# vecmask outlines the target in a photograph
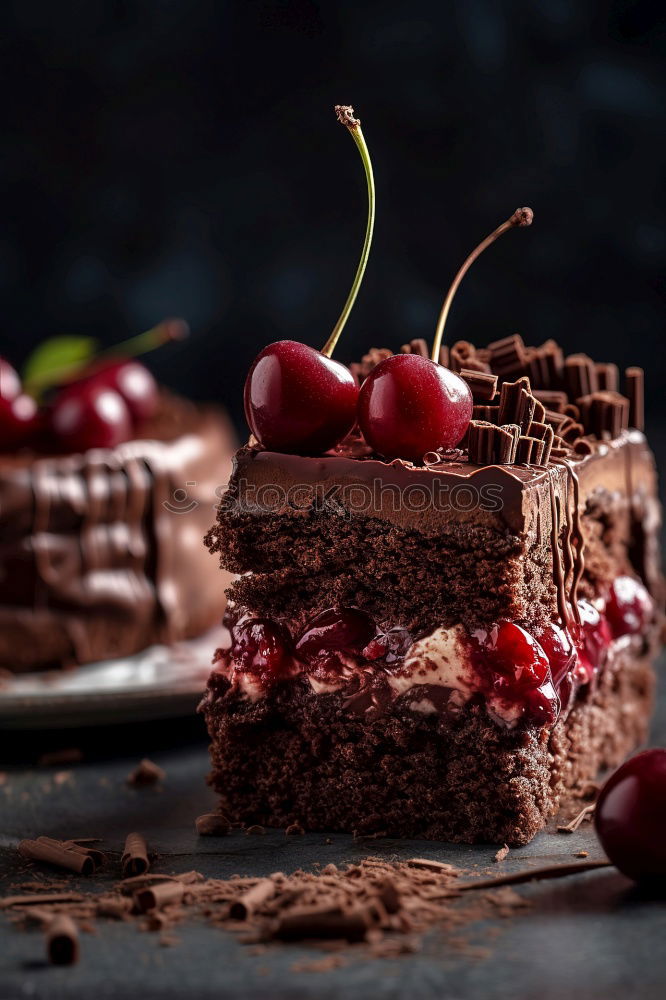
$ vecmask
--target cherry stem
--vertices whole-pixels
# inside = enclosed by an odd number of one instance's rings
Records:
[[[65,385],[77,380],[84,371],[88,370],[105,361],[117,358],[130,358],[147,353],[167,343],[185,339],[189,334],[189,327],[185,320],[178,318],[168,318],[146,331],[110,347],[83,361],[54,368],[39,375],[26,384],[26,390],[34,395],[52,386]]]
[[[374,226],[375,212],[375,187],[373,171],[369,153],[361,128],[360,120],[355,118],[353,108],[349,106],[336,106],[335,110],[339,122],[347,127],[359,151],[367,179],[368,213],[365,237],[360,259],[351,289],[345,304],[332,332],[322,350],[324,356],[331,357],[355,302],[365,271],[370,251]]]
[[[503,223],[477,246],[469,255],[457,273],[449,289],[440,314],[435,334],[431,359],[438,363],[444,329],[453,299],[463,278],[476,259],[502,234],[515,227],[525,227],[531,225],[533,218],[532,209],[526,207],[517,209],[510,218]]]

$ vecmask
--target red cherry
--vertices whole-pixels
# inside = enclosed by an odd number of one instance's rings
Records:
[[[92,372],[90,379],[119,393],[126,403],[133,420],[138,423],[152,418],[157,412],[159,405],[159,389],[156,381],[148,369],[136,360],[123,360],[112,363]]]
[[[252,673],[278,675],[290,661],[291,639],[288,632],[281,624],[270,619],[254,618],[242,622],[233,628],[231,652],[233,659],[242,669]]]
[[[339,652],[359,654],[376,634],[376,626],[368,615],[356,608],[343,608],[324,611],[312,620],[296,644],[296,652],[299,657],[309,663],[314,663],[332,653]]]
[[[549,661],[553,682],[556,686],[572,666],[576,654],[576,650],[572,639],[567,630],[551,621],[538,636],[538,641]]]
[[[560,700],[552,682],[548,680],[535,689],[525,693],[525,714],[533,721],[540,725],[550,725],[557,719],[560,709]]]
[[[519,696],[525,691],[537,688],[549,679],[549,662],[543,649],[533,636],[520,626],[510,621],[502,621],[488,629],[480,629],[473,633],[474,652],[473,659],[476,664],[497,677],[496,688],[501,689],[501,693],[509,697]]]
[[[623,576],[616,579],[611,589],[606,608],[606,615],[614,637],[639,633],[653,617],[653,602],[648,592],[642,583],[632,577]]]
[[[402,661],[413,640],[411,633],[403,628],[397,627],[384,632],[378,633],[362,651],[362,656],[366,659],[372,661],[383,659],[388,666]]]
[[[21,382],[19,377],[12,365],[7,362],[4,358],[0,357],[0,400],[11,401],[17,397],[21,392]]]
[[[51,414],[51,428],[62,448],[71,452],[82,452],[92,448],[112,448],[132,437],[132,427],[129,411],[125,402],[117,392],[90,379],[67,387],[56,399]]]
[[[581,621],[581,625],[577,627],[576,645],[578,649],[579,660],[576,670],[578,683],[586,683],[592,680],[593,676],[600,668],[603,655],[612,638],[606,618],[591,604],[585,600],[579,600],[578,605]]]
[[[35,435],[39,427],[39,417],[37,405],[31,397],[25,394],[20,394],[10,400],[0,396],[0,451],[11,451],[28,444]]]
[[[651,749],[638,754],[627,761],[610,777],[600,792],[595,811],[595,828],[602,846],[609,859],[623,874],[636,881],[645,881],[650,884],[666,882],[666,749]]]
[[[301,454],[316,454],[326,451],[341,441],[352,428],[355,422],[358,387],[349,369],[319,352],[301,343],[285,340],[268,345],[254,361],[246,380],[244,394],[245,415],[252,432],[263,447],[271,450]]]
[[[389,357],[374,368],[364,382],[359,392],[358,407],[358,421],[365,438],[374,450],[385,457],[397,457],[420,463],[427,452],[453,448],[463,437],[472,415],[472,397],[469,387],[458,375],[426,358],[416,354],[406,354]]]

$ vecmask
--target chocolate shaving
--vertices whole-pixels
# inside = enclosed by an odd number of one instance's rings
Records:
[[[143,759],[140,763],[127,777],[127,784],[136,787],[144,787],[154,785],[164,780],[165,776],[165,771],[156,764],[148,759]]]
[[[97,848],[84,845],[95,842],[91,839],[80,841],[69,839],[65,841],[61,841],[45,836],[39,836],[36,840],[40,843],[63,849],[90,857],[93,862],[95,869],[104,865],[107,860],[106,854]]]
[[[412,340],[408,343],[401,346],[400,351],[405,354],[416,354],[422,357],[428,358],[430,353],[426,340],[422,338],[417,338]]]
[[[543,422],[546,414],[546,409],[542,402],[535,398],[535,405],[533,417],[533,420],[537,422]]]
[[[46,929],[46,942],[48,959],[51,964],[58,965],[71,965],[77,963],[79,956],[79,935],[75,922],[66,914],[61,914],[54,917],[49,923]]]
[[[367,908],[357,908],[346,912],[336,906],[326,906],[328,907],[295,909],[281,917],[269,936],[285,941],[291,941],[309,939],[343,939],[349,942],[359,942],[365,940],[368,931],[374,922]]]
[[[629,426],[629,402],[627,398],[615,392],[602,391],[581,397],[577,401],[585,431],[601,439],[614,439]],[[560,434],[567,440],[572,440],[560,430]]]
[[[597,391],[598,387],[597,376],[594,362],[586,354],[576,354],[568,356],[564,363],[564,378],[570,399],[576,399]]]
[[[507,465],[515,462],[520,430],[517,425],[508,424],[501,427],[482,421],[472,420],[469,425],[468,434],[468,447],[470,461],[480,465],[496,464]]]
[[[229,833],[231,826],[230,821],[223,815],[219,813],[209,813],[197,817],[195,824],[197,833],[201,836],[210,836],[215,837],[224,836]]]
[[[568,398],[565,392],[554,390],[543,390],[535,387],[532,391],[537,400],[542,403],[547,411],[551,411],[555,414],[563,414],[565,408],[568,402]]]
[[[610,363],[596,363],[595,368],[597,379],[597,386],[598,390],[619,391],[619,373],[617,365]]]
[[[636,367],[631,367],[626,369],[625,375],[626,395],[629,401],[628,426],[643,432],[645,426],[644,415],[644,372],[642,368]]]
[[[17,906],[21,907],[27,906],[76,902],[83,900],[85,898],[82,894],[73,892],[52,892],[35,894],[10,896],[0,899],[0,910],[7,909]]]
[[[559,385],[563,366],[563,357],[562,350],[554,340],[549,340],[529,354],[527,368],[532,384],[543,390]]]
[[[515,334],[492,343],[487,347],[490,354],[490,363],[492,370],[502,378],[513,375],[522,375],[526,372],[527,362],[527,356],[525,347],[521,335]]]
[[[452,371],[459,372],[464,369],[468,371],[473,371],[481,373],[490,373],[490,367],[486,362],[479,360],[475,346],[467,341],[458,341],[451,348],[449,352],[449,366]]]
[[[497,388],[498,376],[490,373],[463,368],[460,372],[460,376],[467,384],[471,390],[473,399],[475,403],[482,403],[492,401],[496,394]]]
[[[185,891],[183,883],[173,880],[159,883],[136,891],[133,896],[135,904],[138,910],[143,913],[168,905],[181,902]]]
[[[504,382],[500,390],[499,413],[499,425],[512,424],[517,424],[522,433],[526,433],[533,418],[536,402],[531,393],[529,378],[523,377],[514,382]]]
[[[132,877],[145,874],[149,870],[150,866],[147,843],[142,834],[134,832],[127,835],[121,861],[123,877]]]
[[[53,841],[49,838],[42,838],[35,840],[24,840],[19,843],[18,850],[21,855],[28,860],[41,862],[84,875],[92,875],[96,868],[94,861],[85,850],[75,850],[61,842]]]
[[[450,864],[431,859],[417,858],[412,858],[405,862],[408,867],[420,869],[441,874],[445,874],[453,876],[457,876],[458,872],[456,868]]]
[[[536,439],[528,436],[520,436],[518,443],[515,460],[517,464],[524,464],[529,465],[533,463],[535,446],[543,443]]]
[[[495,862],[500,863],[505,860],[509,853],[509,849],[508,845],[504,845],[500,850],[498,850],[495,856]]]
[[[498,424],[499,413],[499,409],[497,406],[485,405],[473,405],[472,419],[494,424]]]
[[[457,887],[462,892],[474,890],[493,888],[497,886],[526,883],[536,880],[544,880],[555,879],[604,867],[611,867],[611,861],[601,860],[541,867],[522,871],[476,882],[459,883]]]
[[[238,899],[231,904],[229,914],[234,919],[244,921],[268,900],[275,896],[278,889],[278,882],[273,878],[267,878],[261,880]]]

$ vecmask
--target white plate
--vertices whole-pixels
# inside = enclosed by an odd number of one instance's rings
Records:
[[[187,640],[170,647],[156,645],[132,656],[90,664],[71,670],[41,674],[21,674],[0,683],[0,729],[68,728],[93,725],[180,717],[194,712],[205,688],[215,649],[229,644],[229,632],[222,626],[192,640]]]

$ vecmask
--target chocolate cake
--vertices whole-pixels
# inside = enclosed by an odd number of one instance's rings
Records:
[[[553,341],[530,349],[517,335],[478,350],[461,341],[439,359],[466,382],[472,395],[472,418],[458,447],[434,451],[417,460],[381,458],[356,427],[340,444],[320,454],[271,450],[254,440],[237,453],[232,480],[206,541],[226,572],[240,574],[228,592],[232,648],[218,651],[203,707],[212,743],[212,782],[232,820],[254,823],[472,842],[526,843],[547,822],[564,796],[575,795],[603,769],[613,766],[646,738],[654,685],[653,663],[659,644],[662,587],[658,551],[659,511],[654,460],[642,430],[642,372],[629,369],[621,396],[617,368],[579,354],[566,357]],[[354,370],[361,382],[391,357],[389,351],[373,351]],[[425,345],[415,340],[402,353],[425,355]]]
[[[217,568],[201,544],[220,487],[227,485],[234,445],[233,431],[223,414],[162,392],[156,415],[142,423],[131,440],[111,448],[98,448],[74,454],[41,454],[31,448],[0,454],[0,670],[19,672],[56,669],[134,653],[151,645],[198,635],[220,622],[226,605]]]

